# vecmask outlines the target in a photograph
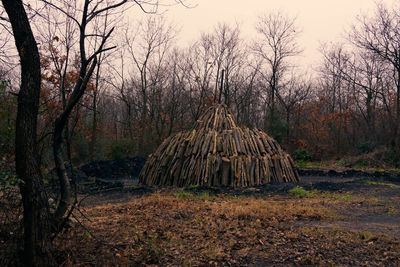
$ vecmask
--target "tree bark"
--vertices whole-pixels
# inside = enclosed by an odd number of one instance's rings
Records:
[[[38,159],[38,152],[36,139],[37,121],[41,83],[40,58],[36,42],[31,29],[30,24],[25,11],[21,0],[2,0],[3,5],[9,17],[20,59],[21,65],[21,86],[18,95],[18,110],[16,124],[16,172],[19,178],[24,181],[19,185],[23,203],[24,249],[23,263],[28,266],[49,266],[54,265],[51,254],[52,248],[50,235],[51,231],[50,216],[48,202],[44,189]]]
[[[95,88],[93,94],[92,108],[93,110],[92,122],[91,137],[90,145],[89,150],[90,159],[91,161],[95,160],[96,145],[97,139],[97,96],[99,92],[99,86],[100,68],[101,64],[99,59],[99,63],[97,65],[96,75],[95,84]]]
[[[64,161],[62,150],[63,139],[62,134],[72,111],[83,95],[87,85],[97,63],[97,58],[95,57],[92,62],[92,64],[87,71],[87,64],[82,64],[80,73],[80,77],[75,85],[74,89],[66,108],[56,119],[55,124],[53,138],[53,151],[57,174],[59,178],[60,184],[61,198],[54,215],[55,223],[57,226],[57,231],[62,222],[63,218],[71,203],[71,196],[70,183]]]

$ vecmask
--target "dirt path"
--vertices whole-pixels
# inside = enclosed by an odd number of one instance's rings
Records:
[[[314,221],[304,222],[299,222],[298,226],[303,226],[327,228],[341,228],[354,231],[365,231],[384,234],[395,237],[400,237],[400,182],[387,181],[383,178],[376,179],[355,177],[347,177],[307,176],[302,178],[301,186],[309,190],[315,189],[322,192],[337,193],[343,194],[348,197],[347,201],[331,204],[330,207],[336,210],[340,219],[329,222]]]

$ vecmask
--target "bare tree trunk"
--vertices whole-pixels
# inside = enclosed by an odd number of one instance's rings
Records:
[[[400,133],[399,135],[400,127],[400,68],[396,67],[397,77],[396,87],[397,91],[396,93],[395,108],[395,115],[394,124],[395,122],[394,129],[393,138],[391,144],[394,150],[395,156],[395,160],[398,161],[400,160]],[[400,52],[400,48],[398,51]]]
[[[21,0],[2,0],[3,5],[7,13],[11,23],[17,49],[20,57],[21,67],[21,85],[18,97],[18,109],[16,125],[16,170],[17,174],[24,182],[19,185],[23,203],[24,227],[24,254],[23,261],[26,266],[45,266],[54,265],[51,254],[52,248],[50,235],[51,231],[50,216],[48,202],[44,189],[38,159],[36,136],[38,107],[39,103],[41,80],[39,52],[26,14]]]
[[[87,85],[97,63],[97,58],[94,58],[92,64],[88,70],[86,64],[81,65],[80,77],[76,84],[73,92],[68,103],[67,107],[60,116],[58,116],[55,122],[53,146],[53,151],[57,174],[60,182],[61,198],[55,213],[55,218],[56,222],[59,226],[64,215],[70,205],[71,193],[69,180],[65,166],[62,150],[62,145],[63,141],[62,134],[67,122],[70,115],[73,109],[80,99],[84,93]]]
[[[97,65],[96,75],[95,88],[93,95],[93,99],[92,106],[93,111],[91,135],[90,148],[90,158],[92,162],[95,158],[95,148],[97,140],[97,97],[99,88],[100,62]]]

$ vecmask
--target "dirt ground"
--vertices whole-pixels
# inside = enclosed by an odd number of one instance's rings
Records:
[[[86,198],[80,210],[75,212],[71,228],[62,234],[56,241],[58,260],[66,266],[133,266],[142,265],[165,266],[286,266],[290,265],[355,266],[400,266],[400,181],[386,181],[385,177],[375,178],[312,176],[304,176],[299,184],[271,184],[249,188],[218,188],[192,187],[184,189],[168,188],[161,189],[144,187],[128,182],[123,189],[117,188],[98,193]]]

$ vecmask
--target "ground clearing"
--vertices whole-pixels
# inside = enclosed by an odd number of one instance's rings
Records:
[[[274,184],[244,189],[191,187],[184,190],[178,189],[157,189],[134,187],[111,191],[89,198],[82,210],[84,216],[76,212],[76,216],[85,227],[79,226],[63,233],[57,241],[58,259],[68,265],[86,266],[90,265],[129,266],[141,264],[146,265],[173,265],[190,266],[207,265],[230,266],[287,266],[287,264],[357,266],[396,266],[400,265],[400,183],[356,178],[303,177],[303,182],[298,184]]]

